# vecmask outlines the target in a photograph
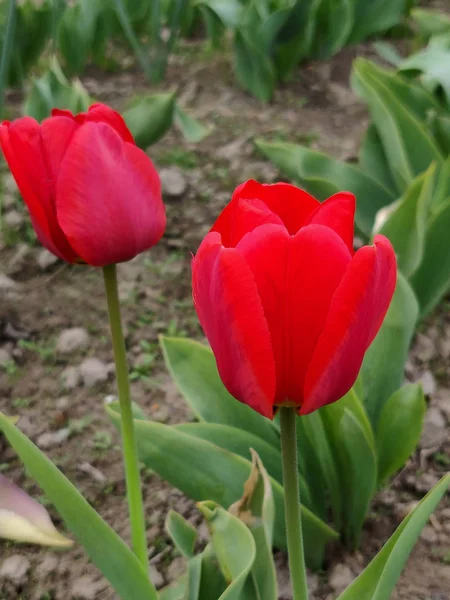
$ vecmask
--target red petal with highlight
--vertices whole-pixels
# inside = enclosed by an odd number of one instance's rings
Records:
[[[395,254],[391,244],[384,236],[376,236],[374,246],[366,246],[357,251],[333,297],[325,326],[316,347],[306,375],[304,390],[305,399],[300,414],[307,414],[329,403],[337,400],[347,393],[356,379],[366,351],[379,329],[387,311],[394,292],[396,281],[396,263]]]
[[[309,224],[319,224],[327,226],[338,234],[346,244],[353,255],[354,233],[354,219],[356,207],[356,200],[353,194],[346,192],[341,192],[332,196],[323,202],[309,219]]]
[[[159,176],[147,155],[134,145],[127,143],[107,124],[87,121],[76,132],[62,162],[57,183],[57,210],[58,220],[71,245],[84,261],[94,266],[100,266],[128,260],[157,243],[163,234],[166,222],[164,206],[162,202]]]

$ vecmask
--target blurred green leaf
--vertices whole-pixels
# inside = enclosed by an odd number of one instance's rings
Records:
[[[93,562],[124,600],[134,600],[141,598],[157,599],[156,592],[144,568],[129,548],[88,503],[77,490],[48,458],[0,412],[0,428],[24,464],[28,472],[35,480],[55,507],[69,528],[86,551]]]
[[[396,196],[379,182],[371,177],[356,166],[336,160],[322,153],[311,150],[303,146],[287,143],[271,143],[260,140],[255,140],[256,146],[268,159],[272,161],[283,174],[296,182],[321,201],[341,190],[347,190],[353,192],[357,198],[356,221],[362,232],[369,235],[372,229],[376,214],[382,208],[395,200]]]
[[[411,551],[428,519],[450,486],[450,475],[446,475],[441,479],[404,520],[381,550],[361,574],[344,591],[337,600],[386,600],[390,597]]]
[[[385,404],[381,412],[376,433],[376,440],[378,459],[378,480],[380,485],[403,466],[408,458],[414,450],[420,439],[426,407],[425,400],[421,386],[417,384],[408,384],[396,391]]]
[[[425,123],[421,121],[416,111],[423,108],[423,96],[417,97],[413,105],[405,104],[402,97],[397,92],[398,86],[402,86],[401,77],[378,67],[370,61],[360,58],[353,63],[352,84],[356,92],[366,100],[374,124],[381,139],[391,172],[392,178],[396,183],[399,193],[403,193],[405,186],[409,185],[415,177],[427,169],[433,161],[442,162],[443,156],[440,150]],[[409,90],[410,96],[413,91]]]
[[[179,514],[173,510],[170,510],[167,515],[165,524],[165,528],[168,533],[169,534],[178,550],[187,558],[192,558],[193,555],[197,537],[197,530]]]
[[[194,500],[201,501],[211,500],[223,506],[229,506],[240,497],[243,486],[251,471],[251,462],[245,459],[208,442],[186,434],[175,427],[153,422],[136,420],[135,425],[139,456],[144,464],[154,470],[164,479]],[[306,559],[311,568],[317,568],[322,564],[324,548],[327,542],[336,537],[335,532],[311,512],[302,506]],[[276,525],[274,529],[274,545],[285,546],[284,510],[282,486],[272,478],[271,482],[276,506]],[[105,407],[114,424],[119,426],[119,415],[111,406]]]
[[[316,29],[311,52],[315,58],[326,59],[332,56],[344,47],[351,33],[354,23],[354,0],[322,0],[315,15],[316,21]]]
[[[125,110],[122,114],[127,125],[134,137],[136,143],[140,148],[145,149],[159,140],[169,130],[173,123],[175,106],[175,93],[165,93],[142,97],[138,97],[134,99],[130,107]]]
[[[450,31],[450,16],[441,10],[436,9],[414,8],[411,12],[411,17],[416,24],[421,34],[428,38],[435,34],[445,33]]]
[[[271,98],[274,91],[276,80],[275,71],[271,60],[267,53],[261,47],[256,45],[250,38],[246,32],[239,30],[235,33],[234,42],[234,67],[237,79],[241,86],[260,100],[267,103]]]
[[[402,384],[404,377],[404,367],[408,354],[412,338],[417,324],[419,313],[419,306],[414,293],[408,282],[399,272],[396,288],[390,307],[381,328],[372,344],[366,353],[361,370],[363,391],[361,396],[366,410],[373,427],[376,428],[381,410],[388,399]]]
[[[191,143],[198,143],[208,136],[211,130],[210,128],[206,127],[192,117],[180,107],[178,103],[175,103],[175,114],[174,112],[175,123],[187,141]]]
[[[238,428],[255,435],[279,450],[279,433],[273,423],[260,415],[246,405],[235,400],[224,387],[218,372],[215,359],[211,349],[195,341],[184,338],[174,338],[162,336],[160,342],[167,367],[175,383],[197,419],[207,422],[227,425]]]
[[[6,22],[4,32],[0,39],[1,43],[0,72],[0,118],[2,118],[5,89],[8,83],[8,77],[14,48],[14,44],[16,25],[16,0],[9,0],[8,7],[8,11],[6,14]]]
[[[347,41],[350,44],[359,43],[375,33],[383,33],[401,22],[403,17],[406,13],[407,7],[407,0],[369,0],[357,0],[352,3],[354,3],[354,25],[351,33]]]
[[[51,112],[53,108],[66,109],[75,114],[86,111],[91,103],[88,93],[79,80],[74,80],[72,83],[67,80],[56,59],[52,59],[50,70],[38,79],[32,80],[31,88],[25,99],[23,110],[24,114],[33,117],[39,122],[50,116]]]
[[[434,93],[440,86],[445,94],[448,106],[450,107],[450,70],[449,66],[450,60],[450,47],[446,49],[444,48],[430,46],[410,56],[401,62],[397,67],[399,71],[408,74],[408,72],[414,73],[418,72],[423,74],[423,80],[426,88]]]
[[[392,194],[392,198],[397,198],[396,186],[392,176],[382,142],[376,128],[372,122],[368,127],[361,146],[359,154],[359,165],[363,171],[371,176],[373,180],[377,181],[387,190]]]

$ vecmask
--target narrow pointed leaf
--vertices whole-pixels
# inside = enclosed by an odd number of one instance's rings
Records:
[[[193,557],[197,536],[197,530],[179,514],[173,510],[170,510],[166,518],[165,527],[172,540],[179,551],[187,558],[191,558]]]
[[[339,596],[338,600],[386,600],[390,597],[405,565],[409,555],[424,526],[446,492],[450,486],[450,475],[446,475],[441,479],[404,520],[381,550],[366,568],[344,592]]]
[[[0,412],[0,427],[8,441],[20,457],[28,471],[54,505],[70,530],[74,533],[77,540],[85,549],[92,561],[109,581],[113,587],[124,600],[135,600],[139,598],[157,599],[156,591],[143,567],[130,549],[88,503],[51,461],[18,429]]]

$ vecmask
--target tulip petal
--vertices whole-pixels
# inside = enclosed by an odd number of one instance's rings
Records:
[[[266,417],[273,418],[272,408],[275,391],[275,367],[269,331],[253,275],[245,260],[236,249],[222,247],[220,233],[212,232],[204,239],[193,261],[192,272],[194,302],[200,322],[213,350],[222,381],[232,395]]]
[[[246,235],[236,248],[243,256],[253,273],[269,327],[276,365],[277,385],[275,404],[282,404],[287,401],[300,403],[303,397],[303,385],[307,367],[320,334],[325,324],[331,300],[352,256],[340,237],[333,230],[321,225],[311,225],[303,228],[294,236],[289,236],[284,228],[267,224]]]
[[[344,241],[353,255],[354,231],[354,218],[356,207],[356,200],[354,195],[348,192],[341,192],[332,196],[319,205],[317,209],[309,219],[309,224],[319,224],[327,226],[336,232]]]
[[[278,215],[291,235],[293,235],[303,226],[307,223],[308,219],[321,204],[312,196],[303,190],[293,185],[285,183],[265,184],[261,184],[253,180],[249,180],[237,188],[234,192],[232,202],[234,198],[250,199],[255,198],[263,201],[269,209]]]
[[[0,537],[15,541],[51,546],[66,547],[70,546],[74,543],[59,533],[54,526],[45,508],[2,475],[0,473]]]
[[[5,122],[0,126],[0,145],[23,198],[28,208],[32,222],[41,243],[49,250],[60,258],[69,262],[75,262],[78,258],[67,241],[59,225],[56,217],[55,196],[55,174],[58,169],[55,158],[51,162],[48,155],[48,146],[58,148],[58,156],[62,157],[63,152],[77,125],[68,119],[47,120],[45,142],[42,135],[43,128],[33,119],[29,117],[24,117],[11,123]]]
[[[350,389],[357,377],[365,352],[378,332],[387,311],[394,292],[396,281],[396,263],[395,254],[391,244],[385,237],[380,235],[375,237],[375,246],[365,246],[357,251],[333,297],[326,323],[315,349],[306,376],[304,390],[305,400],[299,414],[308,414],[324,405],[339,399]]]
[[[86,122],[75,133],[61,165],[57,185],[57,210],[58,220],[71,245],[84,261],[93,266],[101,266],[128,260],[157,243],[164,232],[166,222],[159,177],[150,159],[142,150],[131,144],[125,143],[115,130],[105,123]]]
[[[52,116],[65,116],[70,118],[79,124],[83,124],[88,121],[93,122],[102,122],[111,126],[121,137],[123,141],[135,144],[134,139],[125,122],[121,115],[106,105],[99,103],[95,103],[89,107],[88,112],[74,115],[68,110],[64,109],[52,109]]]
[[[221,213],[210,231],[218,231],[221,235],[223,247],[235,247],[247,233],[262,225],[271,224],[284,226],[280,217],[270,210],[263,201],[256,198],[248,199],[237,198],[229,203]]]

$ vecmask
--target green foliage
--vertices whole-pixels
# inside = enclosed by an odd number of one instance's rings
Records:
[[[196,436],[194,431],[187,432],[186,425],[169,426],[149,421],[135,420],[136,435],[139,455],[143,463],[194,500],[203,502],[209,499],[223,506],[231,506],[240,496],[241,490],[251,471],[250,452],[252,438],[248,441],[246,458],[241,456],[215,443]],[[306,559],[311,568],[319,568],[322,563],[326,544],[338,536],[333,530],[304,506],[302,506],[303,526],[306,549]],[[279,547],[285,547],[284,503],[283,489],[280,483],[271,476],[271,482],[276,510],[276,524],[274,528],[274,544]],[[120,415],[116,404],[105,407],[115,426],[120,425]],[[230,428],[229,433],[231,437],[235,432]]]
[[[25,99],[23,110],[24,114],[35,118],[36,120],[41,121],[49,116],[53,108],[67,109],[74,113],[86,111],[91,101],[87,92],[78,79],[70,84],[61,69],[56,59],[52,59],[50,70],[38,79],[32,80],[31,87]]]
[[[400,22],[409,9],[406,0],[311,0],[251,0],[247,1],[233,0],[197,0],[213,45],[217,45],[220,33],[229,28],[233,33],[234,67],[237,79],[242,87],[264,102],[270,100],[277,82],[288,79],[300,62],[310,58],[322,59],[331,57],[349,43],[357,43],[374,34],[386,31]]]
[[[310,415],[298,418],[298,435],[300,490],[303,506],[307,556],[311,565],[320,566],[323,548],[318,546],[318,538],[324,543],[332,537],[332,532],[322,528],[331,510],[335,526],[351,546],[355,546],[374,493],[386,479],[402,466],[417,444],[422,426],[423,414],[418,408],[424,396],[411,393],[410,386],[401,387],[404,362],[416,321],[417,307],[414,296],[405,280],[400,278],[394,300],[380,332],[366,357],[358,385],[341,400]],[[176,384],[199,422],[169,426],[143,421],[136,422],[141,458],[145,464],[195,500],[211,499],[226,507],[233,502],[250,469],[248,460],[251,447],[259,454],[271,479],[277,515],[281,512],[282,480],[279,433],[277,421],[269,421],[231,397],[221,382],[211,349],[189,339],[162,337],[161,343],[167,366]],[[398,434],[398,446],[392,449],[392,439],[400,422],[395,413],[397,399],[401,416],[408,401],[412,409],[409,418],[408,437]],[[283,524],[277,517],[274,544],[284,545]],[[383,423],[390,411],[392,430],[385,435]],[[313,550],[310,546],[312,537],[318,532]],[[318,516],[317,522],[311,521],[311,512]],[[118,414],[110,411],[113,420],[117,422]],[[361,479],[367,483],[361,487]]]

